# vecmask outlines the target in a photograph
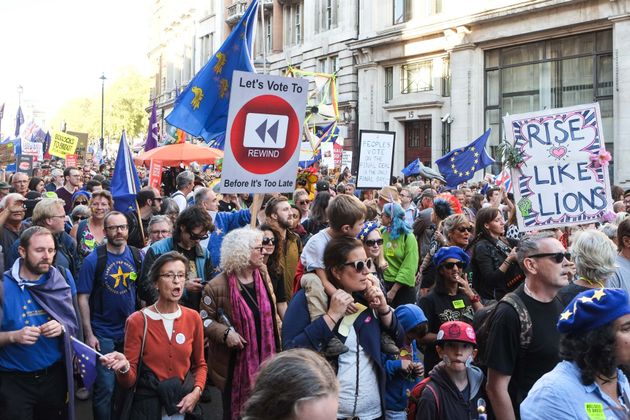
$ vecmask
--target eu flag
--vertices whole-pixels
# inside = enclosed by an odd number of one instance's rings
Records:
[[[84,386],[89,389],[90,389],[94,383],[97,375],[97,370],[96,366],[98,353],[93,349],[74,337],[71,337],[71,343],[77,359],[78,363],[79,372],[83,380]]]
[[[494,163],[494,160],[489,156],[485,150],[485,146],[491,131],[489,128],[484,134],[465,147],[451,151],[436,161],[439,170],[446,180],[447,186],[453,188],[462,183],[473,178],[475,172],[485,167]]]
[[[123,131],[121,138],[117,155],[111,183],[111,191],[114,201],[114,206],[115,210],[125,213],[137,210],[136,193],[140,188],[140,183],[135,166],[133,164],[131,152],[126,140],[125,132]]]
[[[24,116],[21,109],[21,106],[19,106],[16,117],[16,122],[15,137],[19,137],[21,124],[22,125],[24,122]]]
[[[165,118],[168,123],[194,136],[203,138],[207,142],[224,133],[226,129],[230,88],[233,71],[237,70],[249,72],[254,72],[254,67],[252,61],[252,51],[253,29],[256,22],[256,14],[258,7],[258,0],[253,0],[241,19],[234,28],[223,44],[212,58],[193,78],[182,93],[176,99],[173,111]]]
[[[404,168],[401,171],[404,176],[407,177],[414,175],[416,175],[420,173],[420,160],[421,159],[417,158]]]

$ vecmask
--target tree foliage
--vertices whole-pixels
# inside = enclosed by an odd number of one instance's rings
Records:
[[[109,83],[105,81],[104,132],[105,138],[119,138],[124,128],[128,138],[142,137],[146,135],[148,120],[146,109],[149,105],[150,78],[140,75],[135,69],[129,69],[124,71],[122,75]],[[75,98],[63,105],[53,121],[54,127],[65,121],[68,130],[88,133],[91,138],[100,139],[101,119],[101,97],[100,92],[96,96]]]

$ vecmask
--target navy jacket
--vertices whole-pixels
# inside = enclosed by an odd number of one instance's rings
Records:
[[[291,300],[284,318],[282,329],[282,341],[285,349],[296,348],[306,348],[321,352],[335,334],[328,326],[322,316],[311,323],[304,289],[301,289]],[[359,343],[372,359],[377,367],[377,375],[379,379],[380,397],[383,413],[385,413],[385,393],[386,375],[381,356],[381,329],[392,337],[398,346],[402,346],[404,341],[404,332],[395,315],[392,313],[392,322],[389,329],[385,329],[373,310],[367,309],[360,314],[354,322],[354,326],[358,336]],[[342,341],[344,337],[338,336]]]

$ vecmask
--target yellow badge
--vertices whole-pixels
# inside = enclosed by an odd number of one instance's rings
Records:
[[[454,308],[457,309],[461,309],[465,307],[465,304],[463,300],[461,299],[460,299],[452,302]]]
[[[585,409],[587,415],[590,420],[606,420],[606,416],[604,412],[603,404],[599,403],[584,403]]]

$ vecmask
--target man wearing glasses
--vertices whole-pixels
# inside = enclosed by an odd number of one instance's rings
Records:
[[[18,172],[13,175],[11,182],[15,192],[21,195],[25,197],[28,191],[29,177],[26,173]]]
[[[144,187],[137,194],[137,201],[139,209],[140,219],[138,221],[138,212],[133,211],[126,214],[130,228],[129,233],[129,244],[138,248],[143,248],[148,238],[148,226],[152,216],[159,214],[162,201],[161,193],[152,187]],[[139,227],[142,222],[142,229]]]
[[[69,167],[64,170],[63,174],[64,178],[64,184],[56,190],[57,196],[65,201],[64,210],[66,214],[70,214],[72,210],[72,196],[74,192],[81,188],[82,182],[82,174],[77,168]]]
[[[157,292],[148,275],[152,265],[159,256],[170,251],[176,251],[186,256],[189,261],[187,279],[184,285],[185,289],[180,303],[186,306],[199,311],[201,292],[205,283],[211,279],[214,269],[211,258],[210,251],[200,245],[201,241],[207,239],[214,228],[211,218],[205,209],[200,206],[196,205],[187,208],[179,215],[176,221],[172,236],[161,240],[151,245],[148,250],[144,259],[138,286],[138,296],[148,305],[155,303],[157,299]]]
[[[525,312],[530,316],[532,329],[531,340],[525,349],[521,342],[521,320],[514,307],[508,304],[498,305],[491,326],[486,349],[488,357],[488,373],[487,390],[496,418],[509,420],[519,418],[519,407],[536,381],[542,376],[553,369],[558,362],[559,334],[555,326],[564,308],[557,295],[558,291],[569,283],[568,276],[570,269],[569,255],[562,244],[549,231],[524,237],[518,245],[517,259],[526,276],[524,284],[513,292],[523,302]]]
[[[100,245],[85,258],[81,267],[77,284],[77,291],[86,344],[104,354],[114,351],[123,352],[124,327],[127,317],[136,310],[136,283],[141,262],[138,250],[127,245],[128,225],[125,215],[113,210],[104,217],[104,231],[107,241],[106,245]],[[110,420],[112,399],[115,381],[114,373],[97,363],[97,376],[93,391],[93,415],[95,420]]]
[[[413,226],[414,221],[417,216],[418,211],[416,206],[413,202],[412,198],[412,194],[408,188],[404,188],[399,192],[400,202],[402,207],[405,212],[405,220],[410,227]]]

